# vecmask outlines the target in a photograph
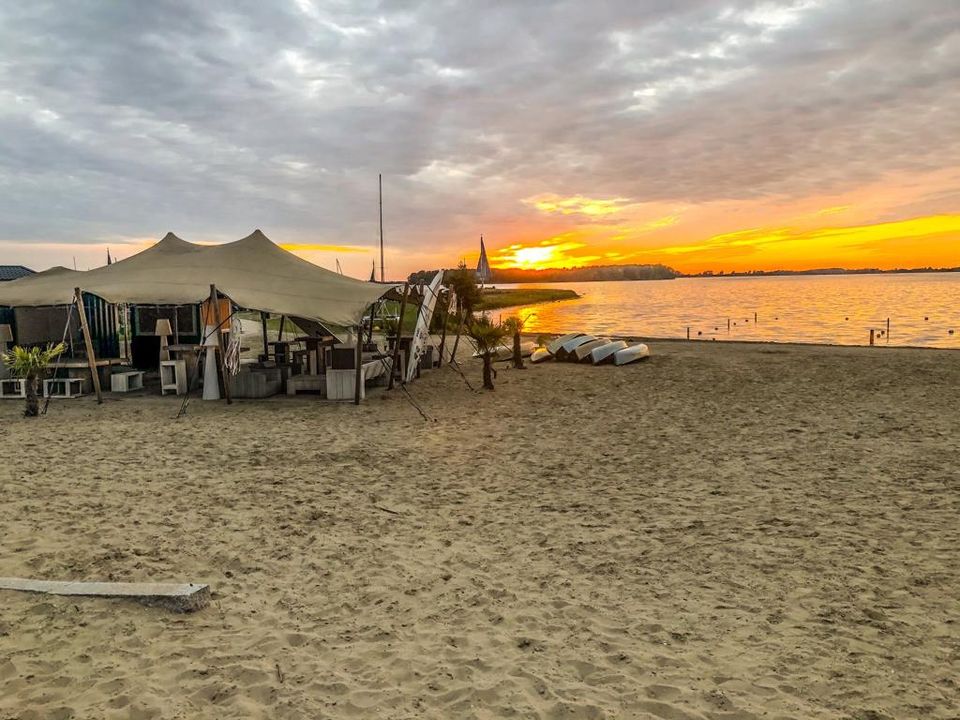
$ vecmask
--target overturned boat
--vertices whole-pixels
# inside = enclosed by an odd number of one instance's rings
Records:
[[[590,355],[593,350],[609,343],[609,339],[603,338],[580,345],[569,354],[567,359],[572,362],[586,362],[590,360]]]
[[[614,358],[615,353],[627,347],[627,343],[622,340],[618,340],[609,342],[599,347],[592,349],[590,353],[590,361],[595,365],[606,363],[612,363]]]
[[[569,354],[573,352],[576,348],[584,344],[597,340],[597,338],[591,335],[580,335],[563,343],[554,354],[557,360],[564,360],[568,359]]]
[[[622,349],[614,353],[614,364],[618,366],[627,364],[641,360],[645,358],[649,357],[650,353],[647,345],[640,343]]]
[[[584,335],[584,333],[570,333],[557,338],[556,338],[547,344],[545,349],[552,355],[556,355],[562,345],[580,336]]]
[[[555,356],[546,348],[541,347],[534,350],[530,357],[531,363],[536,364],[550,360]]]

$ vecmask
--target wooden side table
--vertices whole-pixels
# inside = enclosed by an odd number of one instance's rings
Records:
[[[187,391],[187,375],[186,364],[184,360],[160,361],[161,394],[164,395],[169,392],[173,392],[177,395],[184,395]]]

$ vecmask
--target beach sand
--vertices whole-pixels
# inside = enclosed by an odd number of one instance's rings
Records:
[[[219,404],[191,400],[186,418],[175,421],[178,400],[156,396],[55,401],[44,419],[22,420],[20,402],[0,403],[0,575],[61,580],[209,582],[215,602],[197,614],[181,615],[126,602],[0,592],[0,718],[653,718],[677,720],[957,718],[960,705],[960,353],[946,351],[661,342],[648,362],[623,368],[547,364],[520,371],[501,368],[494,393],[473,393],[451,368],[427,373],[409,389],[432,421],[424,421],[400,392],[373,391],[361,408],[303,397]],[[479,362],[463,362],[469,381],[480,386]]]

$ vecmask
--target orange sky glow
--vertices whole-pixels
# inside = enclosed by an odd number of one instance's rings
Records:
[[[938,188],[956,186],[956,178],[941,175],[919,178],[891,178],[842,194],[794,199],[767,198],[743,201],[722,201],[699,204],[633,202],[624,198],[595,198],[585,195],[563,196],[544,194],[524,199],[523,206],[530,212],[523,223],[515,222],[504,228],[502,241],[487,233],[488,256],[493,267],[535,269],[638,263],[662,263],[683,272],[793,269],[797,270],[830,267],[863,268],[953,267],[960,265],[960,213],[924,213],[924,198]]]

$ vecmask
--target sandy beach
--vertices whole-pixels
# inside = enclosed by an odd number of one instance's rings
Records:
[[[215,602],[197,614],[179,615],[133,603],[0,592],[0,718],[26,720],[81,718],[644,718],[681,720],[957,718],[960,705],[960,353],[951,351],[661,342],[648,362],[623,368],[547,364],[520,371],[500,368],[495,393],[474,393],[451,368],[427,373],[409,389],[431,420],[426,422],[399,392],[372,391],[361,408],[300,397],[220,404],[191,400],[186,418],[174,420],[179,401],[154,395],[54,402],[44,419],[23,420],[21,402],[0,403],[0,575],[59,580],[209,582]],[[479,363],[464,360],[467,378],[479,388]]]

